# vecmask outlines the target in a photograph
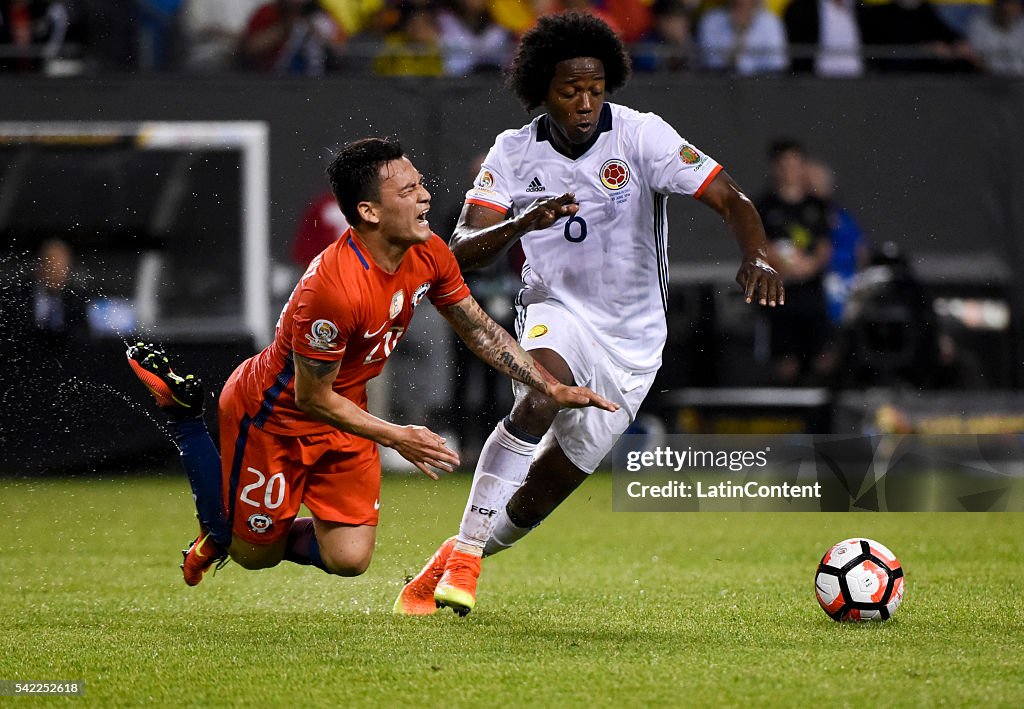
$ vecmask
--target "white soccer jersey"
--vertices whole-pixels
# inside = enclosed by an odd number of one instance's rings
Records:
[[[520,304],[527,305],[548,300],[556,301],[578,316],[619,365],[639,373],[657,370],[667,333],[666,320],[668,273],[666,199],[671,193],[699,197],[722,167],[685,140],[659,116],[606,102],[600,115],[597,141],[581,156],[574,160],[556,151],[548,138],[548,117],[541,116],[522,128],[501,133],[486,157],[473,188],[467,193],[467,202],[504,212],[521,213],[536,199],[574,191],[580,206],[576,216],[559,220],[548,229],[528,232],[520,239],[526,255]]]

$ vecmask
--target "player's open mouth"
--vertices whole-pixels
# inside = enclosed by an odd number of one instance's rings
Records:
[[[593,123],[587,122],[579,123],[573,126],[572,130],[574,134],[575,140],[579,141],[588,138],[593,127]]]
[[[417,217],[417,222],[425,226],[429,224],[427,217],[428,212],[429,214],[429,208],[420,213]]]

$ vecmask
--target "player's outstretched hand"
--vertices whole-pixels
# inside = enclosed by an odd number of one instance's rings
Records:
[[[785,293],[783,284],[780,274],[761,257],[745,260],[737,273],[736,280],[744,291],[744,296],[747,303],[752,303],[756,298],[761,306],[774,307],[785,304]]]
[[[447,440],[424,426],[408,425],[400,427],[400,432],[391,447],[430,478],[437,480],[439,476],[429,468],[431,467],[451,473],[460,462],[459,456],[445,445]]]
[[[523,232],[546,229],[560,218],[574,215],[578,212],[579,206],[576,202],[574,193],[569,192],[556,197],[540,198],[533,201],[516,220]]]
[[[561,406],[565,408],[580,408],[590,406],[613,412],[619,409],[619,405],[602,397],[587,387],[570,386],[559,383],[551,386],[548,395]]]

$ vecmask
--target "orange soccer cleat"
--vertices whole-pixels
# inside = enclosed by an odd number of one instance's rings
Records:
[[[222,548],[204,528],[200,525],[200,534],[190,545],[188,549],[182,551],[183,559],[181,566],[185,582],[188,586],[194,586],[198,584],[209,569],[216,564],[218,569],[227,563],[228,558],[227,551]]]
[[[438,607],[434,599],[434,594],[438,581],[442,575],[456,540],[454,536],[445,541],[434,554],[420,572],[406,583],[395,602],[392,612],[397,615],[431,615],[435,613]]]
[[[461,551],[453,550],[445,567],[444,572],[434,592],[434,600],[438,607],[446,606],[450,608],[461,617],[467,615],[474,607],[477,581],[481,571],[481,557]]]
[[[204,393],[201,381],[192,374],[181,376],[175,373],[166,354],[154,344],[139,342],[128,347],[126,354],[128,362],[136,376],[152,394],[158,406],[165,410],[172,418],[179,419],[198,417],[203,413]]]

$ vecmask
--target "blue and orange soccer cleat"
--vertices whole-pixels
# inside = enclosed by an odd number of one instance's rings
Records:
[[[434,599],[434,593],[438,582],[444,572],[446,564],[457,539],[453,536],[444,542],[427,563],[418,575],[408,580],[397,598],[393,607],[393,613],[397,615],[430,615],[435,613],[438,607]]]
[[[157,405],[161,408],[173,419],[184,419],[197,417],[202,414],[204,405],[204,392],[201,380],[190,374],[182,376],[175,373],[165,352],[153,344],[140,342],[128,347],[126,354],[129,363],[138,379],[144,384],[156,400]]]
[[[481,557],[460,551],[452,550],[442,576],[438,582],[434,594],[434,601],[438,608],[445,606],[449,607],[462,618],[475,608],[475,599],[477,582],[481,571]]]
[[[218,570],[224,566],[228,560],[227,551],[221,547],[201,525],[199,536],[189,545],[188,549],[182,550],[183,560],[181,567],[186,585],[194,586],[200,583],[205,573],[215,564]]]

